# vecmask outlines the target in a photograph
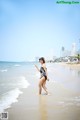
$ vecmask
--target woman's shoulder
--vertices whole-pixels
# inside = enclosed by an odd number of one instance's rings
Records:
[[[45,68],[46,68],[46,64],[45,63],[41,66]]]

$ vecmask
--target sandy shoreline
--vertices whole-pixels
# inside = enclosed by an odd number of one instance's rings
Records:
[[[63,66],[72,68],[73,69],[80,69],[80,64],[72,64],[61,62],[62,63],[58,63],[58,64]]]
[[[47,85],[49,92],[52,94],[48,96],[44,95],[37,95],[38,91],[38,85],[37,87],[38,82],[39,81],[35,82],[35,85],[31,86],[30,85],[27,89],[23,89],[23,94],[19,96],[18,101],[20,102],[17,102],[13,104],[12,104],[11,108],[5,110],[9,113],[9,117],[8,120],[80,120],[80,107],[79,102],[77,103],[76,101],[77,97],[76,99],[77,94],[79,97],[80,94],[73,93],[75,92],[70,91],[63,86],[59,84],[52,82],[47,82]],[[68,65],[62,64],[63,65],[67,66]]]

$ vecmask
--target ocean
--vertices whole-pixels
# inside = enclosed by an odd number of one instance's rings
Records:
[[[30,86],[31,83],[32,85],[32,79],[35,79],[36,75],[35,74],[36,69],[35,71],[34,67],[34,63],[30,62],[0,62],[0,112],[1,112],[5,111],[3,110],[12,106],[10,105],[15,102],[18,102],[17,98],[18,98],[21,93],[22,95],[22,89],[24,89]]]

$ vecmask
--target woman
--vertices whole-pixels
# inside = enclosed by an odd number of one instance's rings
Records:
[[[40,95],[42,91],[42,87],[45,91],[47,96],[48,93],[47,88],[45,86],[47,78],[47,69],[45,64],[45,60],[42,56],[39,60],[39,61],[41,64],[41,68],[39,69],[35,64],[35,66],[40,73],[41,75],[39,83],[39,95]]]

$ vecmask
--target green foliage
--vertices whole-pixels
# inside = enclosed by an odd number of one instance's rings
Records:
[[[79,60],[80,60],[80,54],[77,54],[76,58]]]

